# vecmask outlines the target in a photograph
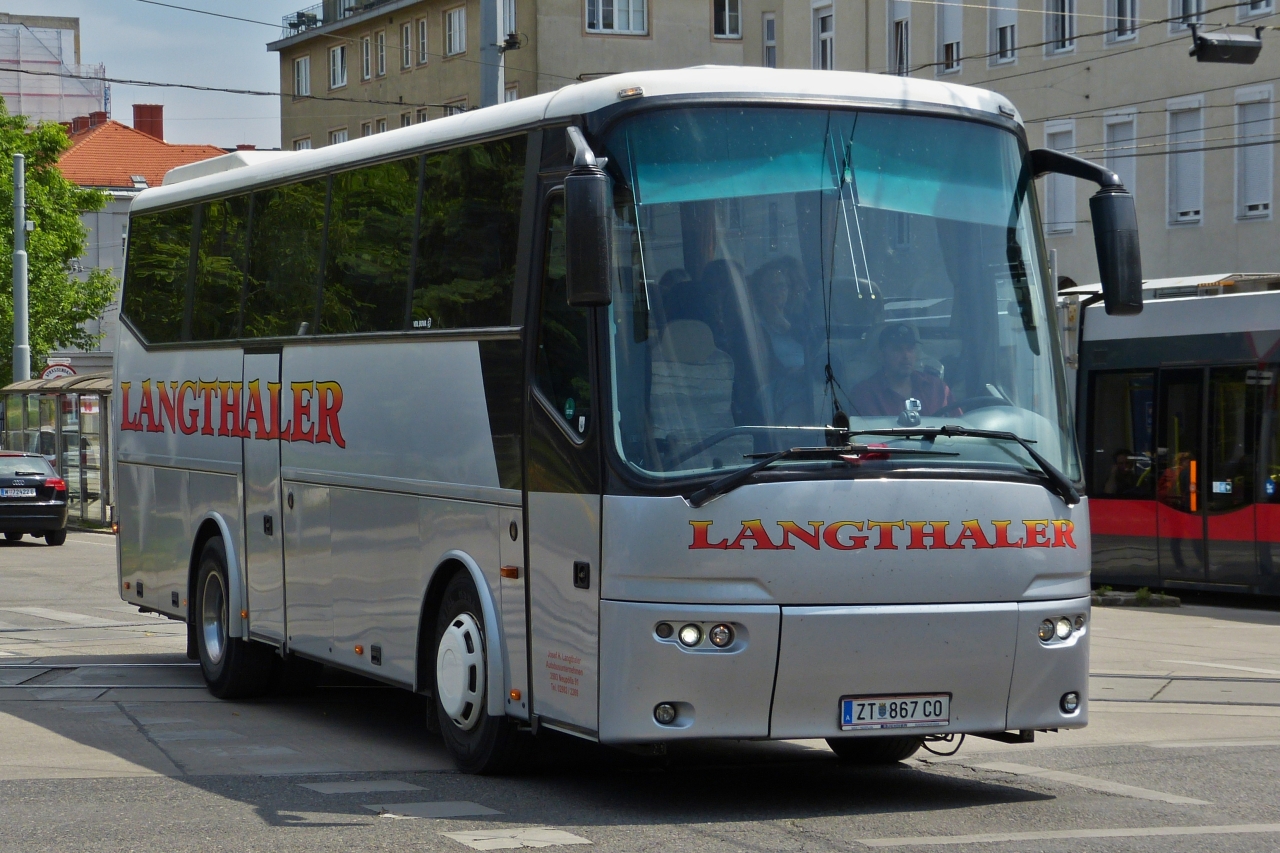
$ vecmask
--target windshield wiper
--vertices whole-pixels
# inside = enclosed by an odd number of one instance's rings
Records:
[[[754,474],[780,461],[791,459],[828,459],[833,457],[850,462],[860,462],[859,457],[865,454],[871,457],[896,455],[959,456],[955,452],[928,450],[913,448],[897,448],[851,444],[841,446],[797,447],[765,455],[758,462],[729,474],[696,491],[686,499],[693,508],[699,508],[715,498],[727,493],[746,483]]]
[[[1047,488],[1062,498],[1067,505],[1072,506],[1079,503],[1082,498],[1069,479],[1051,463],[1031,447],[1032,441],[1011,432],[974,429],[956,425],[944,425],[936,428],[931,427],[872,430],[851,430],[851,435],[865,435],[911,437],[918,436],[931,440],[939,436],[948,437],[952,436],[981,438],[1014,442],[1020,445],[1043,472],[1047,479]]]

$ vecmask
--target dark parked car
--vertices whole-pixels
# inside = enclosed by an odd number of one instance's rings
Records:
[[[30,453],[0,452],[0,530],[8,541],[18,541],[25,533],[44,538],[49,545],[62,545],[65,541],[68,516],[67,486],[42,455]]]

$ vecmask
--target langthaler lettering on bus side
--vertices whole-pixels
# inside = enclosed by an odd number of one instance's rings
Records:
[[[329,443],[345,449],[339,416],[344,401],[341,383],[331,381],[301,381],[288,383],[287,400],[282,383],[251,381],[156,380],[145,379],[136,388],[133,382],[120,382],[122,420],[119,429],[127,431],[215,436],[296,442]]]
[[[790,520],[774,521],[768,527],[762,519],[743,520],[736,536],[713,539],[712,520],[694,520],[689,522],[694,531],[689,549],[747,550],[764,551],[795,551],[798,544],[816,550],[854,551],[859,550],[936,550],[1026,548],[1076,548],[1073,522],[1065,519],[964,521],[957,523],[946,521],[867,520],[809,521],[802,525]]]

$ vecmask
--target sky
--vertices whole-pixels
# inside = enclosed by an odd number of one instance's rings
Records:
[[[105,64],[107,77],[278,92],[280,84],[278,54],[266,51],[267,42],[279,39],[282,16],[314,4],[319,0],[164,0],[173,4],[272,23],[274,27],[239,22],[127,0],[3,0],[0,10],[11,13],[80,18],[80,60],[86,64]],[[132,103],[163,103],[165,136],[169,142],[204,143],[225,147],[248,143],[275,149],[280,143],[279,98],[197,92],[180,89],[142,87],[112,83],[112,118],[132,125]]]

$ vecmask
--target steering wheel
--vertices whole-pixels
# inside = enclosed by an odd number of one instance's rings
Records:
[[[991,395],[983,395],[970,397],[951,404],[935,412],[932,416],[942,416],[979,409],[1000,406],[1012,406],[1013,404],[1005,398]]]

